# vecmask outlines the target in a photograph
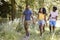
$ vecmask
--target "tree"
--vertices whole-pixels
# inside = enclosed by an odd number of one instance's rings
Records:
[[[15,18],[16,10],[16,5],[14,4],[16,4],[15,0],[11,0],[12,10],[11,14],[12,12],[11,16],[12,14],[12,22]]]
[[[7,2],[3,0],[1,0],[2,5],[1,3],[0,8],[0,15],[2,18],[6,18],[7,17],[7,13],[8,15],[11,10],[10,6],[11,8],[11,6],[12,5]]]

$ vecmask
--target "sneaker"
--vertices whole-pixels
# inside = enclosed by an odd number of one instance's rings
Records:
[[[26,40],[29,40],[30,37],[28,36],[26,36]]]
[[[24,36],[23,40],[29,40],[30,36]]]
[[[42,36],[39,37],[42,38]]]

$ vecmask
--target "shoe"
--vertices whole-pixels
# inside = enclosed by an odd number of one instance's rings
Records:
[[[26,40],[29,40],[30,36],[26,36]]]
[[[23,40],[29,40],[30,36],[31,35],[27,36],[24,36]]]

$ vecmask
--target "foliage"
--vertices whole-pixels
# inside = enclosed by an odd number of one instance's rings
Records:
[[[4,0],[0,2],[4,3],[1,5],[0,6],[0,16],[4,18],[8,17],[7,16],[7,13],[11,12],[11,3],[10,5],[7,1],[6,3]]]

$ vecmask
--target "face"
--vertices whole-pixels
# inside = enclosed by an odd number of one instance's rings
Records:
[[[38,11],[42,12],[42,8]]]
[[[29,9],[29,5],[25,7],[27,8],[25,9]]]
[[[42,13],[42,9],[41,7],[41,11]]]

